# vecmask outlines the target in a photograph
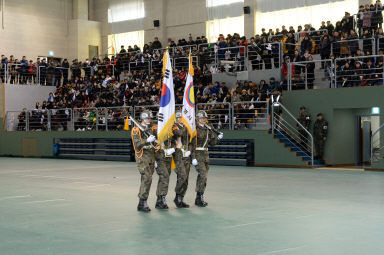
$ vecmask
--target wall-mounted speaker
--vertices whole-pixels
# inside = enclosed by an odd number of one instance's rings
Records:
[[[154,27],[160,27],[160,21],[159,20],[155,20],[153,21]]]
[[[243,6],[244,14],[250,14],[251,13],[250,6],[245,6],[244,8]]]

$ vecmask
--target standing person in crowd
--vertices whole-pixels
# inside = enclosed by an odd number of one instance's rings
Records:
[[[300,111],[299,115],[297,119],[302,126],[308,131],[309,131],[310,124],[311,122],[311,118],[309,114],[307,112],[305,107],[303,105],[301,108],[300,106]],[[308,134],[298,123],[297,125],[297,129],[299,133],[300,142],[303,148],[307,149],[308,145],[307,144],[308,138]]]
[[[190,156],[193,149],[193,145],[190,141],[187,128],[182,122],[182,114],[179,110],[175,114],[176,118],[176,122],[173,128],[173,132],[174,134],[173,138],[176,144],[176,150],[174,154],[174,158],[176,166],[177,181],[175,189],[176,195],[174,202],[178,208],[189,208],[189,205],[184,202],[184,197],[186,193],[188,186],[188,182],[191,163],[191,159]]]
[[[152,44],[152,49],[161,49],[162,47],[162,45],[157,36],[156,38],[155,36],[154,41]]]
[[[199,111],[197,114],[197,126],[196,124],[197,136],[193,140],[194,145],[195,147],[192,153],[192,165],[194,165],[198,173],[196,185],[196,189],[197,195],[195,201],[195,205],[201,207],[205,207],[209,204],[204,200],[204,193],[206,188],[207,180],[207,176],[209,169],[209,157],[208,146],[216,145],[223,137],[223,133],[221,133],[216,137],[211,127],[207,126],[207,119],[208,117],[206,111]]]
[[[39,66],[40,78],[40,83],[41,85],[45,85],[46,83],[46,73],[47,69],[46,71],[48,64],[47,66],[46,60],[47,59],[43,58]]]
[[[28,80],[30,84],[35,83],[36,83],[36,67],[32,60],[30,60],[29,63],[27,71],[28,79]]]
[[[55,75],[54,82],[54,86],[56,86],[58,88],[61,84],[62,73],[62,69],[60,63],[57,63],[55,69],[54,73]]]
[[[317,119],[314,124],[314,134],[315,154],[315,159],[318,160],[323,160],[325,142],[327,138],[328,127],[328,123],[327,121],[323,119],[323,117],[322,113],[317,114]]]
[[[5,81],[5,75],[6,71],[8,68],[8,61],[7,57],[4,56],[6,55],[1,55],[0,70],[0,81],[4,83]]]
[[[329,59],[331,52],[331,42],[329,37],[328,34],[325,34],[321,37],[320,42],[320,47],[319,45],[320,51],[320,55],[322,60]],[[321,62],[321,69],[324,69],[325,65],[325,62]]]
[[[19,75],[20,81],[19,79],[19,84],[26,84],[27,82],[28,76],[27,72],[28,68],[28,59],[27,61],[26,56],[23,56],[19,63],[20,67],[19,68]]]
[[[47,70],[46,73],[47,81],[46,86],[52,86],[54,82],[55,71],[55,67],[52,60],[49,63],[49,64],[46,70]]]
[[[64,59],[61,66],[62,67],[63,83],[65,86],[68,82],[69,66],[68,60],[66,59]]]
[[[132,139],[133,145],[135,151],[135,155],[136,161],[138,165],[138,169],[141,175],[141,183],[139,192],[138,196],[140,200],[137,208],[138,211],[149,212],[150,208],[148,207],[147,202],[152,181],[152,176],[154,171],[155,157],[155,150],[153,144],[157,138],[155,137],[156,131],[152,127],[152,122],[151,113],[148,111],[143,111],[140,116],[141,122],[141,126],[145,129],[141,131],[139,127],[133,128],[131,132]],[[148,134],[149,136],[145,135]]]

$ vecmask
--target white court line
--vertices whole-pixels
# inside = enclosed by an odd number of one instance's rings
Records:
[[[21,204],[27,204],[42,203],[54,202],[59,201],[63,201],[66,199],[54,199],[52,200],[46,200],[34,201],[24,202]]]
[[[121,232],[131,230],[127,228],[124,229],[118,229],[105,232],[101,233],[103,234],[107,234],[117,232]]]
[[[47,171],[66,170],[76,170],[87,169],[106,168],[111,168],[124,167],[124,165],[98,165],[100,166],[96,166],[78,167],[70,167],[52,168],[48,168],[36,170],[30,170],[20,169],[4,171],[0,171],[0,174],[19,173],[28,172],[42,172]]]
[[[23,175],[19,177],[30,177],[47,178],[59,179],[72,180],[78,180],[89,179],[92,177],[82,177],[76,178],[68,177],[52,176],[35,175]]]
[[[31,197],[31,195],[25,195],[21,196],[12,196],[0,198],[0,201],[15,199],[24,198]]]
[[[94,185],[98,185],[101,183],[89,182],[78,181],[76,182],[72,182],[69,184],[89,184]]]
[[[97,185],[84,186],[81,188],[93,188],[98,187],[109,186],[112,184],[99,184]]]
[[[272,251],[258,254],[258,255],[262,255],[275,254],[288,251],[293,250],[299,249],[304,247],[307,245],[304,245],[300,246],[289,248],[277,250]]]
[[[251,225],[262,224],[267,222],[252,222],[254,223],[249,223],[236,225],[224,227],[222,228],[227,229],[241,227]]]

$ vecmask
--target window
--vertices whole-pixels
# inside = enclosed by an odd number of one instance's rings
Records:
[[[128,46],[132,46],[136,45],[142,49],[144,45],[144,30],[140,31],[138,31],[123,33],[108,35],[108,53],[111,54],[115,54],[119,53],[122,45],[123,45],[126,50],[128,49]]]
[[[139,19],[145,17],[144,1],[142,0],[110,0],[110,2],[108,12],[108,22],[111,23],[129,20]]]
[[[342,1],[332,2],[325,4],[315,5],[304,7],[292,8],[269,12],[256,12],[255,22],[256,22],[255,26],[256,34],[260,34],[262,28],[275,30],[277,28],[281,29],[282,25],[285,25],[287,29],[292,25],[296,31],[300,24],[303,28],[305,24],[310,24],[317,30],[321,25],[321,21],[331,21],[335,27],[337,21],[341,20],[345,12],[351,13],[351,15],[355,13],[358,7],[358,0],[344,0]]]
[[[217,40],[220,34],[223,34],[226,38],[227,34],[232,34],[236,33],[240,34],[240,36],[244,35],[244,16],[238,16],[240,17],[236,17],[221,19],[211,20],[206,22],[206,26],[207,38],[209,42],[217,42]]]
[[[206,6],[209,7],[213,7],[225,5],[229,5],[235,3],[244,3],[244,0],[206,0]]]

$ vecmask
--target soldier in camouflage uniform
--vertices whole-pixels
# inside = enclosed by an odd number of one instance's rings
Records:
[[[311,117],[310,116],[307,112],[305,107],[303,106],[301,107],[300,108],[300,113],[298,118],[297,119],[302,126],[307,130],[309,130],[310,125],[311,121]],[[308,134],[301,126],[297,124],[297,130],[298,130],[301,143],[301,145],[305,148],[307,148],[308,140]]]
[[[171,172],[172,155],[175,151],[175,145],[171,136],[167,141],[164,141],[161,145],[157,144],[155,152],[156,171],[159,177],[156,194],[157,194],[157,199],[155,207],[158,209],[169,209],[165,198],[168,192],[169,181]],[[157,126],[154,126],[154,128],[157,133]]]
[[[150,210],[147,204],[147,200],[149,193],[152,181],[152,177],[154,170],[154,164],[155,152],[154,148],[153,143],[156,139],[155,134],[156,134],[154,129],[152,129],[151,121],[151,113],[147,111],[143,111],[140,116],[141,122],[141,126],[145,129],[141,131],[139,127],[133,128],[131,132],[132,139],[135,152],[136,161],[138,165],[138,169],[141,175],[141,183],[139,192],[138,196],[140,200],[137,208],[139,212],[140,211],[149,212]]]
[[[223,134],[221,133],[216,137],[212,129],[207,127],[207,113],[204,111],[199,111],[197,114],[197,126],[196,128],[197,132],[197,136],[195,137],[193,142],[195,147],[192,153],[192,163],[196,168],[198,175],[196,185],[196,190],[197,194],[195,202],[195,205],[202,207],[208,206],[208,203],[204,201],[204,192],[206,187],[208,170],[209,170],[209,159],[208,146],[217,144],[223,137]]]
[[[176,195],[174,202],[178,208],[189,208],[189,205],[183,201],[188,186],[189,172],[190,172],[191,160],[190,156],[193,149],[193,143],[190,142],[190,138],[187,127],[183,125],[182,120],[182,112],[176,112],[176,122],[173,128],[174,139],[176,143],[176,151],[174,154],[174,158],[176,166],[177,181],[175,189]]]
[[[317,116],[317,119],[314,124],[314,134],[315,154],[315,159],[322,160],[323,160],[325,142],[327,138],[328,126],[328,122],[323,119],[323,116],[320,112]]]

